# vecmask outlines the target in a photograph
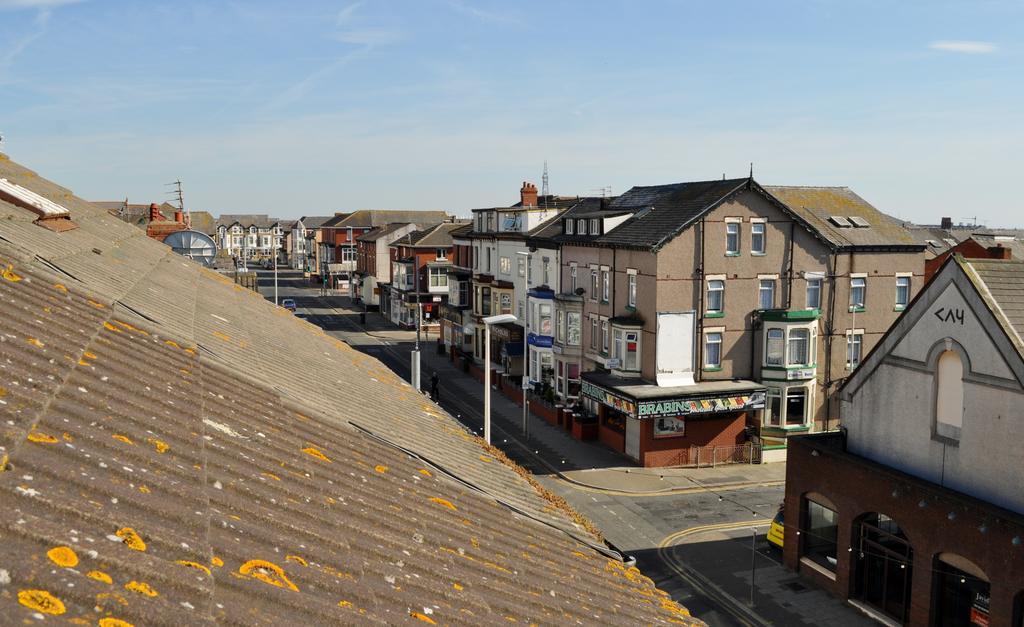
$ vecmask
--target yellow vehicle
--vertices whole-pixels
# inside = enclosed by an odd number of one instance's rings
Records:
[[[771,523],[767,535],[767,541],[782,550],[784,541],[784,505],[780,505],[778,510]]]

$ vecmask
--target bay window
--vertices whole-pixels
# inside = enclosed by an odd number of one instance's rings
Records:
[[[810,358],[810,331],[807,329],[789,329],[788,352],[788,361],[787,365],[791,366],[798,365],[808,365],[812,362]]]
[[[773,366],[782,366],[784,361],[784,331],[779,328],[772,328],[767,330],[767,335],[765,353],[765,364]]]

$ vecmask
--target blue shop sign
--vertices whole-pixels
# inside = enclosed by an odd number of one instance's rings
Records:
[[[528,343],[529,345],[541,348],[551,348],[553,345],[553,338],[550,336],[546,336],[530,333],[528,336]]]

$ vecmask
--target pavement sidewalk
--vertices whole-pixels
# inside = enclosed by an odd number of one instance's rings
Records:
[[[492,388],[492,442],[515,458],[522,459],[524,453],[537,463],[527,464],[538,474],[552,474],[583,488],[637,495],[736,488],[745,486],[782,483],[785,478],[785,464],[731,464],[708,468],[643,468],[635,465],[625,457],[598,442],[576,440],[562,428],[550,424],[531,412],[529,418],[529,440],[522,433],[522,407]],[[421,335],[421,385],[426,389],[429,385],[430,373],[436,371],[440,380],[441,403],[466,423],[482,420],[483,386],[451,362],[446,355],[437,355],[435,348],[437,336]],[[346,316],[355,326],[377,338],[387,340],[400,350],[409,351],[415,338],[415,331],[399,329],[376,312],[367,312],[365,325],[359,322],[359,312],[352,309],[348,297],[323,297],[329,306]],[[482,426],[473,429],[482,436]]]

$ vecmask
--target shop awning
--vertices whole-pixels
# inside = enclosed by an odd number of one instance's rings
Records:
[[[664,387],[638,379],[632,379],[592,372],[582,374],[581,390],[584,395],[638,419],[653,419],[661,417],[695,415],[764,409],[766,389],[764,385],[753,381],[737,380],[700,382],[693,385]]]

